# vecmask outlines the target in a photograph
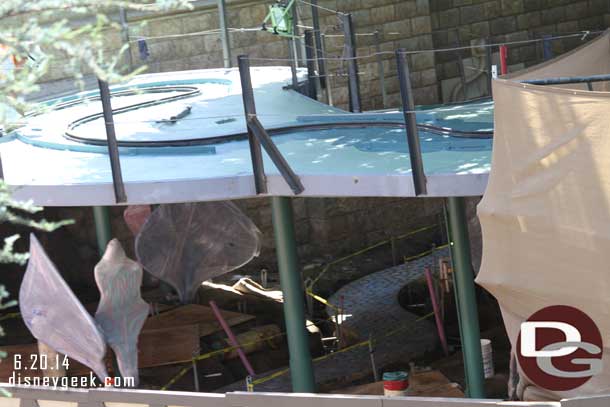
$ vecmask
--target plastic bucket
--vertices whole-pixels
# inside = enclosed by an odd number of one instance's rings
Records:
[[[382,378],[384,383],[384,395],[392,397],[402,396],[406,396],[407,394],[409,384],[408,377],[408,372],[399,371],[397,372],[388,372],[384,373]]]
[[[483,359],[484,377],[489,378],[493,377],[495,373],[494,368],[492,347],[491,340],[487,339],[481,339],[482,359]]]

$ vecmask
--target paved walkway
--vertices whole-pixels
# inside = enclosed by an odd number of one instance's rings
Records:
[[[433,254],[411,262],[374,273],[349,283],[334,294],[329,301],[337,306],[342,295],[345,314],[351,316],[343,322],[343,326],[356,333],[360,340],[367,340],[372,333],[375,343],[375,361],[378,369],[397,360],[406,361],[419,356],[435,347],[437,343],[437,336],[432,319],[416,321],[419,317],[403,309],[398,302],[399,291],[406,285],[422,277],[425,266],[437,266],[439,257],[448,257],[448,250],[439,250]],[[344,383],[369,377],[372,381],[372,369],[367,346],[360,346],[349,350],[331,354],[314,362],[315,379],[320,390],[324,391],[336,383]],[[260,392],[291,392],[290,374],[286,373],[255,386],[254,390]],[[238,382],[216,391],[223,392],[245,389],[245,382]],[[273,374],[268,372],[257,376],[254,380]],[[330,316],[334,314],[333,309],[326,309]]]

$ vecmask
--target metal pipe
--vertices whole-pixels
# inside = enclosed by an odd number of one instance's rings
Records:
[[[445,356],[448,356],[449,352],[444,327],[441,318],[441,314],[433,282],[432,277],[431,271],[429,267],[425,267],[425,275],[432,304],[435,317],[435,320],[439,337]]]
[[[313,393],[316,389],[308,338],[304,308],[304,291],[297,256],[296,241],[293,220],[292,203],[289,197],[271,197],[272,216],[281,289],[283,293],[283,306],[286,329],[286,333],[290,357],[290,367],[293,392]]]
[[[231,57],[230,40],[227,22],[226,4],[225,0],[218,0],[218,4],[217,4],[219,16],[219,24],[221,33],[221,37],[223,52],[223,59],[225,68],[231,68],[232,66]]]
[[[508,49],[506,45],[500,45],[499,49],[500,61],[500,74],[505,76],[508,72],[507,61],[508,54],[507,56],[508,50]]]
[[[107,139],[108,150],[110,159],[112,176],[116,203],[122,203],[127,202],[127,197],[125,191],[121,169],[119,153],[116,137],[111,104],[109,87],[107,82],[100,79],[98,79],[98,83],[99,87],[104,119]]]
[[[468,385],[468,393],[471,398],[485,398],[484,376],[477,305],[475,292],[474,277],[471,260],[469,239],[464,197],[449,197],[447,201],[448,219],[451,236],[450,247],[451,247],[456,293],[459,299],[458,308],[461,324],[462,350],[463,352]]]
[[[454,289],[453,291],[454,293],[455,304],[456,310],[460,310],[460,303],[458,293],[456,287],[455,271],[453,268],[453,257],[452,250],[450,248],[449,253],[451,268],[452,271],[451,276]],[[443,204],[443,211],[444,219],[446,227],[446,233],[449,244],[452,241],[451,236],[452,235],[449,220],[449,218],[446,201]],[[468,392],[469,387],[468,382],[468,365],[466,362],[464,353],[462,351],[462,356],[464,368],[465,386],[465,393],[467,397],[469,397]],[[464,331],[460,312],[457,312],[457,316],[458,326],[460,338],[460,344],[464,343],[463,333]]]
[[[292,86],[295,91],[299,91],[299,87],[297,73],[297,60],[295,48],[296,46],[293,39],[288,41],[289,56],[291,72]]]
[[[573,77],[562,77],[550,78],[538,79],[522,80],[521,83],[524,83],[538,85],[558,85],[562,84],[583,83],[590,83],[595,82],[610,81],[610,74],[602,74],[600,75],[583,76]]]
[[[422,195],[427,193],[426,179],[421,152],[418,130],[416,120],[416,116],[410,79],[410,73],[405,49],[400,49],[396,51],[396,56],[398,68],[398,75],[403,109],[403,113],[406,126],[407,136],[414,188],[416,196]]]
[[[295,46],[297,65],[298,67],[298,61],[305,57],[305,52],[304,42],[300,39],[299,28],[299,18],[298,9],[295,3],[291,9],[293,16],[292,20],[293,28],[293,39]]]
[[[374,351],[375,351],[373,343],[373,337],[371,332],[369,335],[369,339],[368,344],[370,361],[373,373],[373,377],[375,382],[379,382],[379,374],[377,370],[374,355]]]
[[[542,47],[543,53],[543,60],[546,61],[551,59],[555,56],[554,55],[552,47],[552,39],[551,41],[552,35],[543,35]]]
[[[375,29],[374,34],[375,48],[377,55],[376,57],[378,66],[378,74],[380,87],[380,91],[382,96],[382,104],[383,108],[386,108],[388,103],[387,100],[387,94],[385,84],[385,77],[383,63],[383,59],[381,53],[381,47],[379,31]]]
[[[238,342],[237,339],[229,326],[225,320],[215,302],[216,301],[210,300],[209,304],[217,320],[227,335],[228,338],[231,345],[236,348],[236,351],[242,363],[249,374],[254,377],[255,373],[245,353]]]
[[[490,45],[491,41],[488,37],[485,42],[485,51],[486,65],[487,73],[488,91],[488,95],[492,97],[492,82],[493,78],[492,69],[493,60],[492,59],[492,49]]]
[[[348,69],[349,111],[359,113],[362,112],[357,61],[356,50],[356,43],[351,14],[341,14],[340,17],[342,22],[344,34],[345,47]]]
[[[112,238],[111,223],[110,219],[109,208],[104,206],[93,206],[93,212],[96,236],[98,252],[100,259],[104,254],[107,246],[109,242]]]
[[[320,85],[322,89],[326,89],[326,65],[324,57],[321,33],[319,18],[318,5],[317,7],[318,0],[310,0],[311,4],[312,22],[314,34],[315,44],[315,49],[316,53],[317,61],[318,72],[320,76]]]
[[[131,49],[131,45],[130,41],[128,21],[127,16],[127,12],[125,8],[121,7],[119,10],[119,16],[121,28],[121,33],[123,41],[127,46],[126,53],[127,61],[130,71],[133,71],[134,67]]]
[[[296,195],[299,194],[305,190],[298,176],[294,172],[268,134],[256,116],[251,116],[248,120],[247,127],[248,125],[249,132],[253,133],[258,141],[264,148],[284,179]]]
[[[315,70],[314,49],[313,34],[312,30],[305,30],[304,32],[306,52],[306,61],[308,80],[308,96],[313,99],[317,100],[316,74]]]
[[[332,85],[331,77],[327,75],[326,80],[326,101],[329,106],[333,106]],[[325,35],[321,33],[321,42],[322,56],[326,55],[326,48]]]
[[[246,123],[249,123],[249,118],[256,115],[256,110],[250,73],[250,63],[247,55],[240,55],[238,58],[238,67],[239,69]],[[261,146],[251,129],[247,126],[248,135],[255,186],[257,194],[266,193],[267,189]]]

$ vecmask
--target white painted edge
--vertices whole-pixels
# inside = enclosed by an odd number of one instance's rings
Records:
[[[155,204],[243,199],[257,197],[252,174],[222,178],[135,182],[124,183],[128,199],[127,204]],[[412,178],[410,174],[404,175],[307,175],[299,177],[306,190],[299,197],[415,197]],[[112,183],[57,185],[10,185],[15,200],[30,201],[39,206],[77,206],[116,205]],[[427,177],[428,194],[423,197],[480,196],[485,192],[489,173],[480,174],[435,174]],[[292,191],[280,175],[267,175],[269,193],[266,196],[294,196]]]

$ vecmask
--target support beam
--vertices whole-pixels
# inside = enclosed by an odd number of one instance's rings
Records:
[[[455,288],[458,301],[458,311],[460,323],[462,343],[468,394],[470,398],[485,398],[484,379],[484,374],[480,340],[480,332],[471,257],[464,197],[449,197],[447,201],[448,225],[451,238],[450,243],[454,274]]]
[[[111,101],[111,95],[108,83],[98,78],[98,83],[99,87],[106,133],[109,158],[110,160],[115,200],[116,203],[122,203],[127,202],[127,196],[125,190],[121,169],[118,145],[115,131]]]
[[[296,241],[293,220],[292,203],[290,198],[284,197],[272,197],[271,202],[273,223],[280,282],[283,295],[283,304],[286,332],[290,356],[290,368],[293,392],[302,393],[315,393],[315,382],[307,332],[304,305],[304,290],[297,257]]]
[[[109,207],[101,206],[93,206],[93,212],[96,236],[98,251],[100,258],[104,255],[107,245],[112,238],[111,224],[110,219],[110,212]]]
[[[316,81],[317,81],[315,69],[313,31],[311,30],[305,30],[304,35],[306,51],[306,63],[308,79],[308,96],[313,99],[317,101],[317,90]]]
[[[127,12],[125,8],[121,7],[119,10],[119,16],[121,28],[121,34],[123,43],[127,45],[126,54],[127,63],[130,72],[134,70],[134,65],[132,56],[131,45],[130,41],[129,28],[127,16]]]
[[[319,14],[318,9],[317,0],[310,0],[311,6],[312,21],[315,41],[315,48],[317,59],[317,63],[320,80],[320,85],[322,89],[326,89],[326,68],[325,55],[323,51],[322,38],[319,20]]]
[[[226,4],[225,0],[216,0],[219,2],[217,3],[219,18],[219,24],[221,33],[221,37],[223,53],[224,68],[231,68],[232,66],[231,58],[230,39],[228,30],[227,19]]]
[[[385,83],[385,76],[383,64],[383,58],[381,52],[381,43],[379,30],[375,30],[374,32],[375,50],[377,54],[376,59],[377,59],[378,71],[380,90],[382,97],[382,105],[384,109],[388,107],[387,95]]]
[[[352,112],[358,113],[362,112],[361,99],[359,85],[359,76],[357,62],[356,45],[355,34],[351,14],[341,14],[340,17],[342,22],[344,35],[345,47],[345,54],[347,59],[348,71],[349,110]]]
[[[250,72],[250,63],[248,57],[241,54],[238,58],[238,64],[242,91],[242,95],[246,120],[246,126],[251,116],[256,116],[256,110]],[[252,131],[247,125],[249,143],[255,186],[257,194],[266,193],[267,189],[266,179],[264,169],[261,145]]]
[[[491,41],[488,37],[485,43],[485,56],[487,75],[488,96],[492,96],[492,79],[493,81],[492,66],[493,62],[492,57],[492,49],[490,45]]]
[[[405,49],[400,49],[396,51],[399,84],[403,110],[403,114],[406,126],[407,138],[414,188],[416,196],[427,194],[427,182],[424,169],[417,124],[416,119],[415,106],[413,98],[413,93],[410,78],[410,72]]]

